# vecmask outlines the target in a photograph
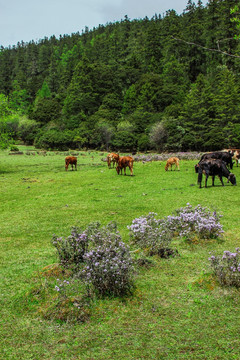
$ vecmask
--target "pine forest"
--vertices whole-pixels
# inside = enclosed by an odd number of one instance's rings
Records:
[[[156,14],[151,18],[129,19],[127,15],[120,21],[99,26],[93,29],[85,28],[82,32],[42,39],[36,42],[21,43],[0,49],[0,141],[3,147],[8,141],[19,142],[50,150],[87,149],[125,151],[209,151],[232,147],[240,148],[240,51],[238,17],[238,0],[211,0],[204,6],[200,0],[195,3],[189,0],[182,14],[177,14],[175,10],[169,10],[163,15]]]

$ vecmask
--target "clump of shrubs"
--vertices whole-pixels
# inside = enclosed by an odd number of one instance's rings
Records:
[[[102,296],[105,295],[122,296],[130,292],[133,285],[133,262],[128,247],[124,244],[118,231],[116,223],[110,223],[106,226],[102,226],[98,221],[90,224],[84,232],[78,228],[73,228],[71,234],[68,238],[61,238],[53,237],[52,242],[56,248],[58,253],[61,265],[66,268],[73,267],[76,271],[78,277],[82,279],[87,286],[92,288],[98,294]],[[56,286],[56,290],[60,293],[63,293],[63,290],[68,282],[66,282],[61,285]]]
[[[209,209],[198,204],[194,209],[189,203],[187,206],[176,210],[173,214],[162,219],[156,219],[157,213],[150,212],[147,216],[141,216],[133,220],[131,225],[128,228],[130,232],[130,237],[131,241],[147,251],[151,255],[157,254],[163,257],[167,257],[176,254],[176,250],[170,248],[173,237],[178,237],[183,238],[189,241],[205,239],[215,239],[220,237],[223,232],[222,226],[219,220],[221,216],[215,212],[211,213]]]
[[[133,270],[132,259],[128,247],[121,241],[116,238],[114,241],[107,239],[95,249],[85,254],[84,258],[86,265],[82,271],[83,279],[90,285],[91,283],[99,295],[106,295],[121,296],[130,292],[133,285]]]
[[[235,252],[225,251],[224,252],[222,256],[218,256],[212,255],[209,259],[210,262],[213,269],[214,273],[221,285],[230,286],[240,287],[240,249],[236,248]]]
[[[220,222],[221,215],[217,215],[216,211],[212,212],[207,208],[200,205],[197,205],[194,209],[191,204],[187,204],[187,206],[179,209],[174,212],[172,216],[168,216],[167,219],[169,226],[173,232],[177,232],[178,236],[182,237],[191,242],[194,239],[216,239],[220,237],[224,231]]]
[[[119,241],[121,240],[121,236],[117,228],[117,226],[116,222],[112,221],[113,222],[109,222],[106,226],[101,226],[101,222],[93,222],[89,224],[86,230],[87,236],[88,234],[89,241],[96,245],[101,245],[105,243],[105,241],[113,241],[117,240]]]
[[[115,222],[111,222],[106,226],[101,227],[99,222],[89,224],[87,231],[89,239],[92,245],[89,252],[85,253],[84,258],[85,265],[81,274],[84,280],[88,285],[92,285],[95,291],[102,296],[106,295],[121,296],[130,292],[133,285],[133,270],[132,259],[128,247],[122,241],[120,234],[117,229],[117,225]]]
[[[52,243],[57,250],[61,266],[65,269],[69,269],[75,273],[86,285],[100,295],[106,295],[121,296],[130,292],[133,287],[133,272],[134,274],[133,261],[128,247],[123,243],[115,222],[111,222],[105,226],[101,226],[100,222],[95,222],[88,225],[85,231],[77,227],[73,227],[68,238],[53,236]],[[194,208],[188,203],[187,206],[176,210],[173,215],[158,219],[156,213],[151,212],[146,216],[141,216],[133,220],[131,225],[128,226],[131,242],[144,250],[147,255],[158,255],[163,258],[177,255],[177,250],[171,248],[172,239],[179,237],[189,240],[218,238],[223,232],[222,226],[219,221],[220,216],[206,208],[199,205]],[[63,294],[61,287],[57,285],[56,290]],[[234,265],[233,269],[239,269]]]
[[[71,235],[66,238],[62,237],[53,236],[52,241],[53,246],[57,249],[58,254],[61,265],[65,268],[73,267],[74,268],[78,268],[83,261],[83,255],[87,252],[89,244],[89,240],[87,232],[77,227],[73,227],[71,231]]]
[[[159,254],[162,257],[167,257],[174,254],[174,250],[170,249],[170,245],[173,235],[171,230],[168,226],[168,221],[165,219],[156,219],[157,213],[150,212],[147,216],[140,216],[139,218],[135,218],[130,226],[128,226],[131,242],[137,245],[141,248],[146,250],[149,255]]]

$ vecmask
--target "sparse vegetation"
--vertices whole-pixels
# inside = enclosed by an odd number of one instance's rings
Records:
[[[212,255],[209,259],[211,263],[212,267],[217,278],[220,283],[221,284],[225,286],[233,286],[240,287],[240,248],[235,248],[237,249],[233,252],[227,250],[225,250],[222,256],[218,255],[219,256]]]

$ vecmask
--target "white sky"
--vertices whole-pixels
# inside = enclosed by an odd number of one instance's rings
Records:
[[[132,20],[134,19],[147,17],[151,18],[155,13],[163,15],[167,10],[174,9],[180,15],[186,7],[188,0],[43,0],[39,1],[33,0],[0,0],[0,46],[6,47],[10,45],[15,45],[20,41],[28,42],[32,40],[36,41],[54,35],[58,38],[60,35],[69,34],[82,31],[86,26],[90,29],[96,27],[100,24],[104,25],[108,22],[112,22],[123,19],[126,14]],[[208,0],[202,0],[204,6]],[[197,0],[193,1],[197,4]]]

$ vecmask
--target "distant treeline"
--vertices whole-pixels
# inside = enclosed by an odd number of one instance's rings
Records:
[[[183,13],[179,15],[173,10],[167,11],[164,16],[156,15],[149,19],[130,20],[127,16],[121,21],[99,26],[90,30],[86,27],[82,33],[46,38],[37,42],[19,43],[15,46],[1,49],[0,55],[0,132],[40,148],[63,150],[70,148],[86,148],[141,151],[152,149],[174,151],[184,151],[188,150],[201,151],[240,146],[240,46],[236,24],[232,19],[237,14],[231,14],[231,9],[240,2],[236,0],[209,0],[205,7],[200,0],[196,4],[189,0]]]

